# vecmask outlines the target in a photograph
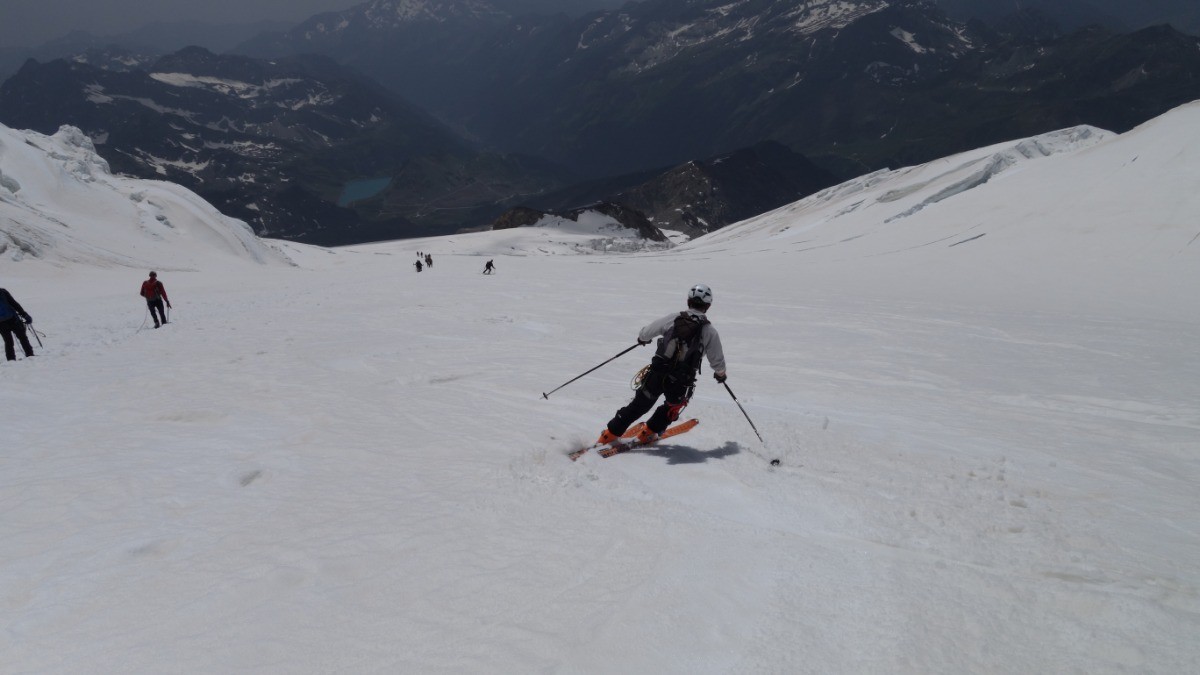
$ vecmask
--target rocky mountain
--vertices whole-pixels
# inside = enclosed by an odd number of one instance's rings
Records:
[[[975,18],[991,21],[1000,18],[1016,9],[1039,11],[1052,18],[1068,31],[1097,24],[1114,31],[1128,31],[1166,23],[1180,31],[1195,35],[1200,33],[1200,4],[1192,0],[1140,0],[1134,3],[1127,0],[1022,0],[1018,6],[993,0],[938,0],[938,4],[952,16],[965,20]]]
[[[641,172],[582,184],[527,200],[525,204],[552,213],[572,212],[582,204],[606,203],[622,205],[638,213],[658,229],[682,232],[690,237],[697,237],[730,224],[770,211],[840,182],[840,178],[778,143],[764,142],[751,147],[708,159],[691,161],[663,171]]]
[[[325,244],[332,244],[450,232],[463,227],[464,214],[480,209],[479,222],[490,222],[510,196],[541,191],[559,180],[552,167],[522,158],[480,153],[434,120],[373,83],[324,57],[302,56],[269,61],[233,56],[219,56],[200,48],[189,48],[159,59],[147,68],[116,69],[81,61],[29,62],[0,88],[0,121],[11,127],[53,133],[62,123],[82,128],[115,171],[139,177],[156,177],[188,186],[229,215],[248,221],[259,234]]]
[[[191,21],[174,22],[153,22],[131,30],[111,35],[98,35],[82,30],[73,30],[62,36],[34,47],[18,48],[0,48],[0,83],[20,69],[21,65],[30,58],[43,62],[64,58],[73,59],[82,54],[100,51],[122,52],[153,59],[189,46],[200,46],[217,53],[229,51],[239,44],[264,32],[286,30],[290,25],[267,21],[261,21],[242,24],[213,24]]]
[[[500,230],[537,226],[553,221],[571,221],[576,223],[586,220],[606,220],[616,227],[636,232],[636,239],[665,243],[668,239],[661,229],[657,227],[642,213],[623,204],[614,202],[599,202],[578,208],[555,211],[546,211],[525,207],[515,207],[507,211],[496,220],[489,229]]]
[[[487,105],[489,97],[489,50],[483,49],[513,20],[513,16],[484,0],[374,0],[345,10],[317,15],[286,32],[265,34],[238,47],[236,52],[262,58],[268,58],[305,53],[325,54],[374,78],[416,105],[431,111],[451,124],[458,122],[457,116],[443,114],[448,110]]]
[[[634,188],[617,195],[613,198],[643,213],[659,228],[684,232],[694,238],[725,226],[770,211],[840,182],[837,177],[775,141],[763,143],[712,159],[688,162]]]
[[[245,45],[248,51],[265,55],[316,51],[364,70],[441,118],[493,142],[579,165],[590,175],[611,174],[728,151],[779,135],[777,114],[763,112],[796,91],[807,97],[850,74],[868,83],[911,84],[945,71],[949,63],[972,48],[969,35],[923,3],[870,0],[790,2],[763,0],[653,0],[570,20],[566,16],[513,18],[480,0],[376,0],[345,11],[316,17],[268,44]]]
[[[987,143],[1084,123],[1121,131],[1200,95],[1194,76],[1200,51],[1188,35],[1152,30],[1124,34],[1092,30],[1062,35],[1047,30],[1025,33],[951,19],[932,0],[647,0],[577,18],[509,16],[479,0],[376,0],[336,14],[319,17],[259,48],[274,53],[318,51],[368,72],[456,128],[507,149],[543,156],[595,177],[675,164],[773,139],[841,171],[854,172],[916,162]],[[1087,90],[1086,100],[1071,99],[1063,92]]]

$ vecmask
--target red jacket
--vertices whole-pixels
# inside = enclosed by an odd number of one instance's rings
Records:
[[[170,302],[162,283],[156,279],[149,279],[144,281],[141,287],[140,295],[148,300],[153,300],[160,297],[170,305]]]

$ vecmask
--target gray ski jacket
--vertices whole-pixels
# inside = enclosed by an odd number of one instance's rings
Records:
[[[721,342],[718,332],[711,323],[705,323],[702,328],[701,339],[705,355],[714,374],[724,374],[726,370],[726,365]],[[650,342],[655,337],[663,335],[673,324],[679,313],[675,312],[668,315],[643,327],[639,334],[639,341],[644,342]],[[705,313],[689,308],[686,313],[707,319]]]

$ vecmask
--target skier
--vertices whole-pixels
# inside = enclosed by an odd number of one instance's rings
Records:
[[[430,269],[432,268],[432,258],[431,254],[425,254],[425,262],[426,266]]]
[[[21,345],[26,357],[33,357],[34,353],[24,325],[33,323],[31,317],[21,306],[6,289],[0,288],[0,335],[3,339],[5,355],[8,361],[16,361],[15,346],[13,336],[15,334]]]
[[[617,441],[635,421],[651,409],[661,395],[665,402],[657,408],[636,437],[638,443],[652,443],[680,415],[693,393],[702,355],[706,356],[716,381],[722,384],[726,379],[726,367],[721,342],[717,331],[705,317],[713,298],[711,289],[703,284],[697,284],[688,291],[688,311],[668,315],[643,327],[638,336],[639,345],[649,344],[654,336],[661,336],[649,369],[631,402],[617,411],[597,440],[601,445]]]
[[[164,300],[168,309],[172,307],[166,293],[165,288],[161,282],[157,280],[157,275],[155,271],[151,271],[147,280],[142,283],[140,293],[145,299],[156,329],[161,325],[168,323],[163,306]]]
[[[488,260],[485,265],[484,269],[483,274],[492,274],[494,271],[494,265],[492,260]]]
[[[415,262],[416,271],[419,273],[423,270],[422,262],[419,260]]]

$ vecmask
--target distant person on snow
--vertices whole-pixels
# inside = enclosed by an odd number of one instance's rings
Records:
[[[425,262],[427,267],[432,268],[432,258],[431,254],[426,254],[425,257]]]
[[[423,270],[422,262],[419,260],[415,262],[416,271],[419,273]]]
[[[488,260],[485,265],[483,272],[483,274],[492,274],[494,271],[494,265],[492,260]]]
[[[151,271],[148,278],[141,286],[140,295],[146,299],[147,305],[156,328],[163,324],[168,323],[164,309],[164,301],[167,308],[172,307],[162,282],[158,281],[156,272]]]
[[[688,310],[677,314],[670,314],[643,327],[638,335],[638,344],[649,344],[655,336],[661,336],[648,371],[630,403],[616,412],[596,442],[606,444],[618,440],[635,421],[651,409],[660,397],[664,395],[664,403],[656,409],[636,438],[639,443],[653,442],[673,422],[677,420],[693,394],[702,355],[706,356],[716,381],[722,384],[726,379],[726,366],[719,334],[705,316],[713,300],[711,289],[703,284],[697,284],[688,291]]]
[[[0,288],[0,335],[3,339],[5,355],[8,361],[16,361],[15,346],[13,337],[14,333],[21,344],[26,357],[33,357],[34,353],[24,325],[33,323],[31,317],[21,306],[6,289]]]

